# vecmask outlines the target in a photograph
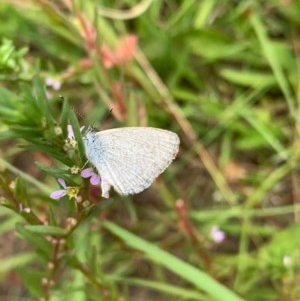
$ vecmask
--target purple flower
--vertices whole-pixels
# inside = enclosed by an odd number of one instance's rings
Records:
[[[59,178],[58,181],[60,184],[64,189],[58,190],[51,193],[50,196],[53,199],[59,199],[67,194],[67,187],[65,181],[63,179]]]
[[[100,182],[100,176],[96,173],[94,172],[93,168],[87,168],[81,171],[81,176],[84,178],[90,178],[90,183],[93,185],[98,185]]]
[[[68,195],[70,199],[72,198],[76,198],[79,190],[77,187],[68,187],[63,179],[59,178],[58,181],[60,184],[64,189],[62,189],[52,192],[50,195],[51,198],[56,200],[61,198],[66,195]]]
[[[215,226],[212,226],[210,233],[210,235],[213,241],[217,243],[221,243],[226,237],[226,234],[222,231],[221,231],[217,225],[213,225]]]

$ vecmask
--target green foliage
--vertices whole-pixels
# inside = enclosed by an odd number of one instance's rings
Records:
[[[30,71],[30,64],[26,61],[25,56],[28,52],[28,48],[24,47],[16,51],[13,41],[3,38],[0,47],[0,68],[1,72],[0,79],[3,80],[15,80],[17,79],[22,80],[26,80],[31,79],[32,75]]]
[[[296,1],[191,1],[121,1],[113,5],[108,1],[89,1],[5,1],[0,8],[1,25],[0,58],[0,234],[2,239],[0,276],[4,283],[0,287],[4,299],[36,298],[47,301],[64,300],[141,300],[203,300],[268,300],[273,301],[298,300],[300,296],[298,255],[299,209],[299,98],[298,41],[300,4]],[[115,194],[108,200],[102,200],[97,187],[90,186],[89,180],[79,176],[86,163],[81,126],[100,124],[102,128],[121,126],[155,126],[176,131],[181,137],[181,154],[149,191],[133,197],[121,198]],[[51,198],[50,193],[63,189],[66,194],[58,200]],[[227,237],[221,242],[211,233],[216,228]],[[130,33],[137,37],[138,48],[125,39]],[[58,179],[64,180],[66,187],[59,187]],[[75,136],[70,138],[70,125]],[[113,113],[105,117],[111,107]]]

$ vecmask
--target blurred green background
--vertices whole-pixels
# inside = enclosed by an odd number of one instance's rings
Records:
[[[122,1],[54,0],[2,1],[0,7],[0,229],[0,300],[75,300],[145,300],[216,300],[291,301],[300,299],[299,272],[300,221],[299,134],[300,1],[279,0],[263,1],[167,0]],[[126,126],[152,126],[175,131],[181,138],[180,154],[166,171],[149,189],[135,196],[122,197],[113,192],[107,202],[88,183],[70,172],[72,166],[82,167],[85,161],[79,126],[94,125],[98,130]],[[57,178],[64,178],[68,186],[80,188],[81,201],[65,198],[57,201],[50,198],[50,193],[58,189]],[[77,144],[75,148],[66,149],[67,124],[72,124]]]

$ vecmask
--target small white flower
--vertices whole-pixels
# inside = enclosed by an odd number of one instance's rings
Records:
[[[286,255],[283,257],[283,265],[287,267],[291,266],[292,262],[292,260],[290,256]]]
[[[76,175],[74,174],[78,174],[80,170],[80,167],[76,166],[72,166],[70,169],[70,173]]]
[[[63,132],[61,127],[57,125],[54,127],[54,133],[58,136],[62,134]]]

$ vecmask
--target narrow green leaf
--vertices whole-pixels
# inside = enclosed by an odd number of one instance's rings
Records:
[[[25,226],[25,229],[30,231],[34,233],[46,235],[59,236],[64,236],[68,233],[65,230],[59,227],[54,226],[42,225],[27,225],[29,226]]]
[[[154,245],[140,238],[111,222],[106,221],[102,223],[105,228],[123,240],[128,245],[135,249],[143,252],[152,260],[160,264],[186,280],[194,284],[197,288],[202,290],[212,297],[216,300],[223,301],[243,301],[244,299],[240,297],[199,269],[194,267]]]
[[[22,96],[24,104],[23,108],[26,112],[25,116],[27,117],[26,119],[29,123],[27,124],[35,125],[40,127],[42,122],[42,116],[40,108],[37,103],[35,98],[32,94],[32,87],[27,84],[21,83],[20,85],[22,93]],[[25,104],[27,108],[24,108]]]
[[[27,192],[27,188],[24,180],[20,177],[18,177],[15,182],[15,195],[16,199],[21,201],[22,203],[26,202],[26,201],[28,198]]]
[[[67,126],[69,122],[70,117],[70,112],[71,110],[68,101],[65,99],[63,99],[62,110],[60,118],[61,125],[64,133],[67,137]]]
[[[281,61],[277,55],[276,48],[273,42],[268,38],[267,33],[263,24],[260,19],[260,17],[254,12],[250,14],[250,20],[253,27],[261,45],[264,54],[266,59],[269,63],[273,71],[275,77],[286,99],[291,114],[295,113],[295,105],[290,87],[285,75],[284,70],[279,61]]]
[[[17,267],[17,273],[20,277],[22,281],[22,282],[28,291],[34,296],[38,298],[40,298],[42,294],[42,292],[41,279],[47,275],[41,273],[41,271],[39,271],[31,269],[19,267],[18,269]]]
[[[51,243],[44,238],[37,234],[32,231],[30,231],[24,227],[24,225],[20,223],[17,223],[16,225],[16,229],[19,234],[25,239],[29,241],[37,248],[42,251],[42,252],[48,261],[49,260],[52,252],[52,247]]]
[[[40,78],[36,76],[33,80],[34,87],[33,88],[34,97],[37,103],[42,114],[45,118],[47,123],[47,127],[50,127],[48,128],[54,127],[54,121],[52,117],[51,112],[49,107],[49,103],[46,96],[44,84]]]
[[[27,264],[32,261],[36,258],[36,254],[32,253],[23,253],[15,255],[5,258],[1,258],[0,273],[1,274],[2,273],[3,274],[17,267],[19,267]]]
[[[242,86],[251,87],[255,89],[260,88],[268,88],[276,85],[276,81],[273,75],[271,74],[267,74],[256,72],[250,72],[231,69],[223,69],[220,73],[224,78],[236,84],[238,84]]]
[[[81,160],[84,158],[85,154],[83,141],[79,123],[74,111],[71,111],[70,114],[70,122],[73,128],[74,134],[76,139],[78,143],[78,148]]]
[[[205,299],[205,295],[191,289],[187,289],[178,287],[165,283],[158,282],[145,280],[141,279],[129,278],[116,277],[113,276],[108,278],[111,279],[115,281],[119,281],[123,283],[127,283],[130,285],[135,285],[153,289],[160,292],[175,296],[178,298],[193,300],[200,300]]]

